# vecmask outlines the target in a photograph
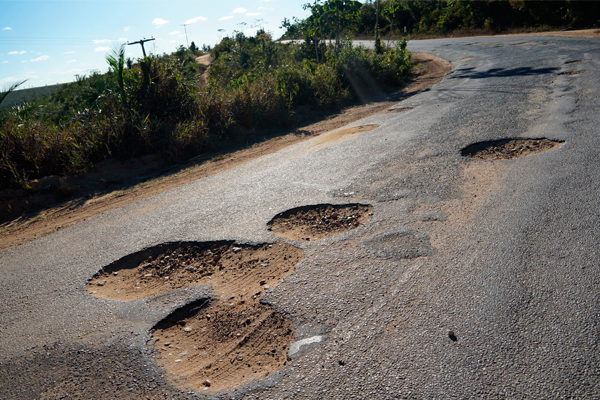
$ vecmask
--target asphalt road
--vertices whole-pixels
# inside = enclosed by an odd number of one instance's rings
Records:
[[[380,128],[321,145],[306,141],[224,172],[100,216],[38,240],[0,253],[0,398],[147,398],[347,399],[440,398],[600,398],[600,247],[600,173],[600,40],[550,37],[494,37],[411,42],[410,50],[429,52],[454,62],[454,70],[437,86],[398,105],[415,108],[405,112],[375,115],[352,125],[379,124]],[[290,276],[263,298],[294,321],[297,341],[321,335],[324,341],[307,345],[281,372],[223,395],[196,394],[174,386],[148,351],[149,329],[171,311],[209,292],[209,287],[196,287],[129,303],[95,299],[84,291],[86,281],[103,266],[128,254],[162,242],[232,239],[246,244],[279,241],[265,226],[276,213],[304,204],[365,202],[374,206],[373,219],[359,228],[329,239],[303,243],[287,241],[305,249],[305,257]],[[471,143],[510,137],[543,137],[567,141],[555,151],[507,161],[480,161],[460,157],[460,150]],[[560,72],[586,70],[574,76]],[[447,336],[453,330],[456,342]]]

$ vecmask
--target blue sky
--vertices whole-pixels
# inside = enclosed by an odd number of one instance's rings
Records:
[[[252,34],[254,29],[263,27],[277,38],[282,34],[280,26],[284,18],[290,19],[294,16],[304,18],[308,13],[301,8],[308,0],[219,0],[119,1],[115,0],[95,1],[78,0],[64,1],[0,1],[0,88],[17,80],[30,79],[23,87],[33,87],[73,81],[77,74],[82,75],[94,70],[105,72],[108,68],[104,58],[109,50],[119,43],[153,37],[157,40],[145,44],[147,52],[162,54],[174,51],[179,45],[186,44],[184,28],[181,24],[187,23],[187,33],[190,43],[214,45],[223,36],[237,30]],[[140,45],[126,47],[128,57],[137,58],[142,56]]]

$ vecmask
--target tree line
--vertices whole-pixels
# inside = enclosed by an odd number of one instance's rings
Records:
[[[486,30],[492,32],[500,32],[513,28],[574,28],[598,26],[600,22],[600,1],[568,0],[554,1],[500,0],[474,1],[445,0],[441,1],[411,0],[371,0],[364,2],[349,0],[316,0],[311,3],[305,4],[304,8],[310,10],[311,15],[305,19],[284,20],[282,26],[286,31],[283,38],[333,38],[337,40],[343,35],[374,35],[382,33],[397,32],[412,34],[444,34],[459,30]]]

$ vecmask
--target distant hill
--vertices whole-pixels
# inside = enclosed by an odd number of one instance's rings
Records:
[[[46,95],[53,91],[68,85],[69,84],[58,84],[28,89],[17,90],[9,94],[4,101],[0,105],[0,110],[9,108],[23,103],[31,100],[37,97],[42,97]]]

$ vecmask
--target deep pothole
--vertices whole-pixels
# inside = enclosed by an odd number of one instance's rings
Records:
[[[152,339],[154,343],[154,353],[158,363],[170,373],[169,377],[179,386],[201,391],[213,391],[232,390],[250,381],[264,378],[284,367],[288,359],[287,353],[294,336],[294,330],[291,322],[268,305],[260,303],[261,291],[243,294],[240,289],[236,294],[221,300],[203,299],[181,308],[157,324],[152,331]]]
[[[266,244],[255,246],[223,242],[182,242],[161,244],[124,257],[100,270],[88,283],[86,287],[87,292],[98,298],[121,301],[130,301],[154,296],[177,289],[202,284],[210,284],[217,294],[241,291],[256,293],[265,287],[273,287],[294,270],[294,266],[303,258],[303,250],[284,243]]]
[[[518,158],[549,151],[557,149],[563,145],[565,141],[552,140],[544,138],[536,139],[505,139],[493,141],[488,141],[476,143],[468,146],[461,150],[461,156],[483,160],[505,160]]]
[[[281,213],[275,216],[268,224],[268,229],[278,236],[290,239],[306,241],[318,240],[334,236],[347,231],[357,228],[370,220],[373,208],[371,205],[357,204],[334,205],[330,204],[318,204],[320,205],[305,206],[292,209]]]

